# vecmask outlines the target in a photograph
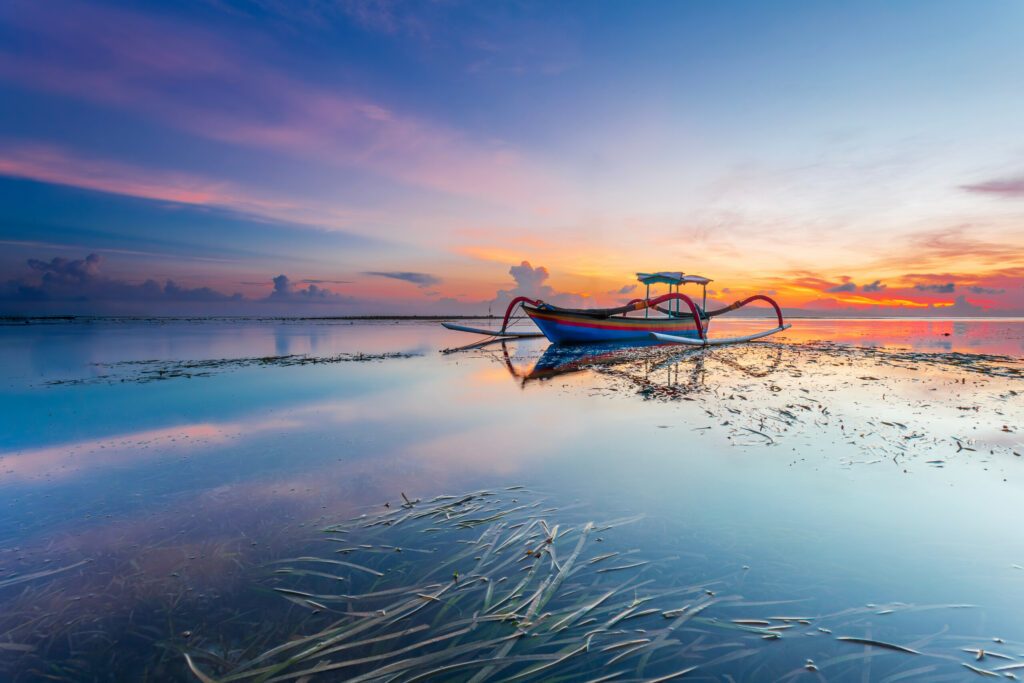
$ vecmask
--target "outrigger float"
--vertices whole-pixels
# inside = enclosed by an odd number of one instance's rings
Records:
[[[649,340],[697,346],[707,346],[740,343],[762,338],[788,329],[791,325],[784,322],[780,306],[770,297],[758,294],[713,311],[706,311],[707,285],[713,280],[697,275],[687,275],[680,272],[659,272],[655,273],[637,273],[638,281],[647,287],[644,299],[634,299],[622,306],[602,309],[574,309],[560,307],[527,297],[515,297],[509,304],[499,330],[492,330],[470,327],[446,322],[442,324],[448,329],[479,334],[500,339],[546,336],[553,343],[566,344],[614,341]],[[777,327],[745,336],[713,339],[707,336],[710,318],[739,309],[756,300],[766,301],[774,308],[778,323]],[[539,327],[540,333],[512,330],[509,323],[519,320],[512,315],[518,307]],[[680,286],[694,283],[703,287],[702,304],[698,305],[693,299],[679,291]],[[667,284],[669,293],[651,299],[650,287],[656,284]],[[643,310],[643,317],[628,315]],[[652,309],[663,316],[650,316]]]

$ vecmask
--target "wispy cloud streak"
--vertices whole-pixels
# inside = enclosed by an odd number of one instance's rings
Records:
[[[62,94],[141,113],[199,137],[279,153],[328,166],[356,168],[430,190],[517,206],[555,197],[550,189],[557,183],[510,144],[495,139],[475,139],[456,129],[401,112],[356,93],[302,81],[267,62],[247,56],[244,50],[212,32],[184,22],[167,19],[156,20],[138,13],[59,0],[60,9],[14,0],[5,18],[44,48],[14,52],[0,50],[0,77],[29,88]],[[190,97],[179,96],[184,84],[189,84]],[[68,52],[81,55],[82,59],[68,59]]]
[[[961,189],[965,190],[972,193],[993,195],[1013,198],[1024,197],[1024,176],[1015,178],[995,179],[973,184],[962,185]]]
[[[443,281],[439,277],[426,273],[402,271],[391,271],[387,272],[377,271],[369,271],[364,273],[365,275],[388,278],[412,283],[421,288],[425,288],[439,284]]]
[[[227,180],[199,175],[125,163],[110,159],[85,156],[55,145],[0,142],[0,175],[14,177],[108,193],[181,204],[222,208],[248,215],[303,226],[333,229],[347,229],[373,216],[371,212],[348,209],[311,200],[302,201],[243,186]]]

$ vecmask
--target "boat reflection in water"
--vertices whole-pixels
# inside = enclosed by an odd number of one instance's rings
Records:
[[[767,377],[777,370],[784,353],[783,346],[760,344],[739,348],[681,348],[676,344],[657,342],[611,342],[583,345],[566,345],[550,344],[538,358],[528,352],[520,354],[515,342],[500,341],[501,359],[512,376],[518,379],[523,387],[533,381],[542,381],[586,371],[595,372],[610,378],[625,381],[646,397],[671,399],[705,390],[708,363],[720,363],[739,375],[757,378]]]

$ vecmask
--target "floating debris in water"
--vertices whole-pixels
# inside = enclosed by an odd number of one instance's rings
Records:
[[[845,636],[838,636],[837,640],[879,647],[896,651],[917,655],[921,654],[920,652],[911,648],[896,644],[864,638]]]
[[[1001,678],[1000,674],[996,672],[991,670],[983,669],[979,668],[967,663],[962,663],[962,666],[966,668],[976,674],[983,676]]]

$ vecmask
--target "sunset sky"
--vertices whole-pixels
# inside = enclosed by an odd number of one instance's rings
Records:
[[[1024,314],[1024,3],[1015,0],[870,2],[362,2],[339,0],[212,0],[188,3],[6,0],[0,4],[0,313],[255,314],[476,313],[522,293],[573,305],[605,305],[632,297],[635,271],[678,270],[712,277],[713,300],[727,302],[754,292],[772,292],[786,308],[826,314]]]

